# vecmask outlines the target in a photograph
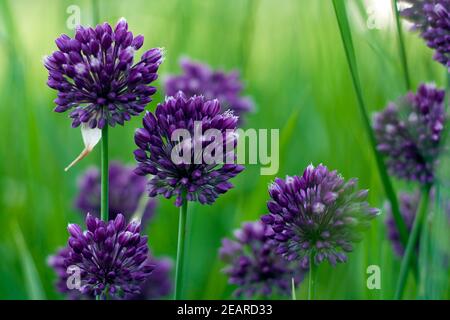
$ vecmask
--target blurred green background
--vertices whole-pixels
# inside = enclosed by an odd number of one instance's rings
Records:
[[[248,117],[245,126],[249,128],[280,128],[281,146],[279,176],[300,174],[309,163],[325,163],[329,168],[339,170],[346,178],[359,177],[361,187],[370,189],[370,203],[383,208],[385,199],[373,157],[362,124],[331,1],[327,0],[107,0],[99,0],[100,20],[115,23],[121,16],[126,18],[133,33],[145,35],[144,48],[166,47],[166,59],[160,70],[161,75],[179,72],[178,59],[183,55],[226,69],[239,68],[246,83],[246,93],[254,97],[258,110]],[[46,257],[67,241],[67,222],[82,222],[82,217],[73,207],[77,178],[87,167],[100,162],[99,148],[67,173],[62,170],[83,148],[79,129],[71,129],[68,116],[52,112],[55,92],[46,86],[47,73],[41,58],[55,50],[54,39],[62,33],[74,34],[66,25],[69,5],[80,6],[82,24],[92,24],[92,5],[90,1],[40,0],[0,0],[0,267],[0,299],[17,299],[62,298],[53,288],[54,272],[46,265]],[[255,220],[266,212],[267,186],[274,176],[259,176],[259,165],[252,165],[233,181],[236,187],[223,196],[212,206],[190,205],[188,228],[189,236],[185,285],[186,297],[194,299],[229,299],[233,290],[220,270],[223,266],[217,256],[221,238],[228,235],[244,221]],[[347,0],[365,98],[371,112],[383,108],[389,100],[405,93],[390,0]],[[324,299],[389,299],[393,296],[400,263],[386,238],[385,209],[346,263],[333,268],[323,263],[319,270],[317,296]],[[156,217],[147,230],[152,250],[157,256],[175,256],[177,236],[178,212],[171,200],[161,200]],[[415,33],[404,32],[414,89],[422,81],[433,81],[444,87],[446,70],[431,60],[432,53]],[[424,256],[420,263],[426,267],[420,287],[430,298],[449,298],[449,269]],[[141,117],[135,117],[131,122],[110,131],[110,158],[133,164],[133,132],[141,124]],[[448,224],[429,221],[430,234],[435,237],[428,254],[436,253],[448,244]],[[382,290],[368,290],[366,284],[368,265],[378,265],[381,269]],[[163,97],[161,81],[157,81],[159,92],[147,109],[152,110]],[[414,299],[416,286],[412,278],[408,282],[406,297]],[[304,299],[307,285],[301,285],[297,296]],[[396,183],[400,189],[413,187]]]

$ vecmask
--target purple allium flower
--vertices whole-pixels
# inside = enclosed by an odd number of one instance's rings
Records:
[[[403,0],[401,1],[409,5],[408,8],[401,11],[402,16],[413,23],[413,30],[418,30],[429,47],[435,50],[434,59],[450,69],[450,0]]]
[[[114,219],[119,213],[123,214],[129,222],[139,207],[141,199],[145,192],[147,180],[143,177],[137,175],[133,172],[133,168],[125,166],[118,162],[112,162],[109,167],[109,215],[110,219]],[[100,216],[101,175],[98,169],[94,167],[87,170],[80,179],[78,185],[79,194],[75,201],[75,206],[84,213],[90,213],[98,217]],[[154,214],[156,205],[156,201],[152,199],[147,201],[142,214],[141,222],[144,227]]]
[[[173,287],[170,273],[172,269],[173,264],[171,259],[167,258],[158,259],[150,258],[151,263],[154,265],[154,269],[146,281],[142,284],[141,289],[141,293],[137,295],[130,298],[132,300],[156,300],[165,297],[171,293]]]
[[[222,246],[219,252],[221,258],[227,265],[223,271],[229,278],[229,283],[239,286],[234,293],[238,297],[244,296],[247,297],[259,296],[268,297],[274,294],[289,295],[291,288],[291,280],[293,277],[297,285],[303,278],[303,271],[300,266],[286,260],[280,255],[276,253],[276,244],[266,236],[269,227],[259,221],[244,223],[241,229],[236,230],[234,234],[236,240],[231,240],[226,238],[222,240]]]
[[[203,95],[207,100],[217,99],[221,102],[222,112],[230,108],[236,115],[241,116],[245,113],[250,112],[254,109],[253,101],[248,97],[242,97],[242,92],[244,87],[240,79],[240,75],[238,71],[234,71],[227,73],[221,70],[213,70],[207,65],[184,58],[179,62],[184,73],[178,76],[172,75],[167,77],[165,83],[166,95],[173,96],[179,91],[183,92],[189,97],[196,95]]]
[[[220,105],[217,99],[208,101],[202,96],[195,96],[188,99],[181,91],[174,97],[167,97],[165,102],[158,105],[155,114],[147,112],[143,120],[143,128],[137,130],[135,134],[135,142],[139,148],[134,152],[138,165],[135,172],[140,175],[152,175],[148,185],[149,194],[152,198],[159,194],[167,198],[177,196],[176,205],[180,206],[182,202],[182,193],[186,192],[187,201],[198,201],[202,204],[212,204],[220,194],[224,193],[234,186],[227,180],[234,177],[245,168],[240,165],[234,164],[235,157],[234,153],[237,141],[236,133],[237,117],[230,112],[220,113]],[[204,151],[211,145],[224,151],[219,160],[212,158],[206,158]],[[180,129],[189,133],[190,137],[183,140],[172,141],[172,135],[175,131]],[[173,153],[178,154],[185,149],[189,150],[182,156],[188,156],[178,161],[173,161]],[[210,129],[214,129],[219,133],[219,137],[208,137],[206,132]],[[200,149],[201,155],[196,150],[196,143]],[[233,159],[228,160],[230,153]]]
[[[69,258],[71,250],[69,247],[64,247],[59,249],[55,254],[48,257],[47,262],[50,267],[53,268],[57,276],[57,279],[55,285],[58,292],[66,294],[71,299],[79,299],[83,297],[80,292],[81,291],[75,290],[69,290],[68,288],[67,281],[70,275],[68,272],[67,266],[65,261]]]
[[[339,262],[346,262],[347,258],[345,253],[353,250],[353,243],[362,239],[362,232],[369,227],[371,219],[378,215],[379,210],[370,207],[366,200],[368,194],[368,190],[357,190],[357,179],[351,179],[347,182],[335,171],[329,171],[323,164],[316,167],[309,165],[301,176],[287,176],[285,180],[277,178],[269,188],[270,200],[267,205],[270,213],[261,218],[264,223],[270,227],[267,234],[277,245],[276,251],[289,260],[299,260],[302,267],[307,267],[310,261],[308,257],[313,256],[316,265],[327,259],[332,266]]]
[[[107,124],[113,126],[117,123],[123,125],[124,121],[128,121],[132,115],[139,115],[151,100],[151,96],[156,92],[156,88],[148,85],[157,79],[157,71],[163,60],[161,49],[156,48],[146,51],[142,56],[139,62],[133,65],[135,51],[142,47],[144,39],[142,35],[134,36],[128,29],[128,23],[122,18],[117,24],[114,30],[108,23],[100,24],[93,28],[78,27],[74,39],[64,34],[55,40],[58,50],[45,59],[44,65],[49,71],[48,86],[58,91],[58,97],[54,101],[57,106],[54,111],[61,112],[71,110],[72,126],[77,127],[84,122],[92,128],[102,128]]]
[[[407,228],[408,232],[411,231],[415,218],[417,209],[419,205],[420,197],[420,193],[409,194],[405,193],[401,193],[399,198],[400,202],[400,211]],[[402,256],[404,252],[404,248],[401,242],[399,232],[390,208],[388,205],[387,210],[388,215],[387,217],[386,224],[388,232],[388,237],[392,244],[395,252],[398,256]]]
[[[412,194],[405,193],[401,193],[399,197],[400,203],[400,211],[406,225],[408,232],[412,229],[416,215],[420,202],[420,192],[416,192]],[[400,235],[389,205],[387,205],[387,214],[386,225],[388,233],[388,237],[392,244],[394,250],[397,255],[401,257],[404,253],[404,248],[402,244],[400,239]],[[446,216],[450,222],[450,201],[447,199],[441,199],[442,203],[442,207],[444,212]],[[435,199],[435,192],[433,188],[430,194],[431,199]],[[419,244],[416,246],[419,247]]]
[[[172,282],[170,277],[170,273],[172,268],[172,261],[168,258],[156,259],[150,253],[148,258],[150,264],[154,266],[154,270],[141,285],[141,289],[139,294],[127,296],[127,299],[134,300],[150,300],[163,298],[171,292],[172,288]],[[90,299],[94,299],[95,295],[84,295],[78,290],[68,288],[67,281],[71,273],[67,271],[66,261],[70,256],[71,248],[67,246],[59,249],[56,253],[48,258],[48,265],[53,268],[57,275],[56,286],[58,292],[65,294],[70,300]]]
[[[416,94],[410,93],[395,103],[391,103],[382,112],[375,114],[373,127],[378,144],[377,148],[386,158],[386,163],[391,174],[406,180],[417,181],[423,184],[433,182],[436,163],[442,148],[441,144],[442,132],[446,119],[444,104],[445,91],[439,90],[432,84],[421,84]]]
[[[67,256],[64,260],[64,265],[66,269],[71,266],[80,268],[81,274],[81,282],[80,289],[83,294],[89,297],[106,295],[113,298],[126,298],[131,295],[139,294],[141,290],[141,285],[149,276],[154,268],[148,256],[147,236],[140,236],[140,223],[135,221],[127,224],[124,216],[120,214],[113,220],[105,222],[89,214],[86,218],[87,231],[83,231],[79,225],[69,224],[68,229],[70,236],[68,242],[68,249]]]

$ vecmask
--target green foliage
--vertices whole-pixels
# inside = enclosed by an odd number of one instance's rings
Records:
[[[331,1],[295,0],[272,1],[268,0],[171,0],[157,1],[135,0],[100,0],[99,17],[112,23],[125,16],[132,30],[145,36],[144,48],[166,47],[166,58],[160,75],[179,72],[178,59],[184,55],[227,69],[239,68],[246,82],[248,94],[256,101],[258,111],[248,117],[245,126],[249,128],[280,128],[281,154],[279,176],[300,174],[309,163],[322,163],[341,172],[346,178],[359,177],[361,187],[369,188],[371,205],[383,208],[386,200],[373,153],[365,133]],[[66,26],[67,7],[74,4],[81,8],[81,23],[90,24],[92,20],[91,1],[0,0],[0,201],[0,298],[28,299],[41,297],[62,298],[54,289],[55,274],[46,264],[47,256],[67,242],[67,222],[82,222],[82,217],[73,207],[77,178],[87,167],[100,164],[100,147],[67,173],[63,169],[82,149],[80,129],[71,129],[67,116],[52,112],[55,92],[46,86],[46,73],[41,57],[55,50],[54,39],[62,33],[73,34]],[[229,299],[233,290],[220,270],[223,266],[217,256],[220,240],[243,222],[257,219],[266,212],[267,185],[274,177],[259,176],[259,165],[251,165],[233,181],[236,187],[224,195],[212,206],[190,205],[187,224],[188,241],[186,250],[184,290],[188,299]],[[316,298],[333,299],[379,299],[392,298],[401,263],[394,254],[386,236],[384,210],[344,265],[333,268],[325,264],[320,267],[317,275]],[[349,2],[349,18],[368,113],[378,110],[404,92],[404,80],[398,51],[394,16],[386,30],[367,29],[364,16],[367,12],[358,9],[359,0]],[[430,272],[422,284],[424,297],[448,299],[448,267],[439,262],[438,251],[448,253],[448,230],[443,214],[434,214],[431,223],[427,253],[431,260],[418,262],[428,265]],[[171,200],[161,200],[156,217],[147,230],[152,251],[158,256],[166,255],[175,258],[177,237],[178,211]],[[446,81],[443,67],[431,60],[432,53],[415,34],[404,32],[413,89],[422,81],[433,81],[443,87]],[[125,126],[109,130],[110,159],[133,164],[133,132],[141,123],[141,119],[134,119]],[[366,284],[368,265],[380,265],[382,290],[368,290]],[[412,276],[407,284],[405,298],[415,298],[415,285]],[[308,287],[306,281],[297,292],[297,299],[306,299]],[[165,94],[160,90],[148,109],[153,110]],[[16,222],[24,236],[21,244],[17,229],[10,229]]]

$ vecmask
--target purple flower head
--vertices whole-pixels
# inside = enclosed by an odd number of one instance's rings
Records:
[[[150,253],[148,259],[154,267],[154,269],[147,279],[140,285],[141,289],[139,294],[131,295],[125,297],[130,300],[148,300],[159,299],[164,297],[171,293],[172,289],[172,282],[170,277],[170,273],[172,269],[172,261],[168,258],[156,259]],[[95,295],[83,295],[79,290],[72,290],[68,288],[67,280],[72,273],[68,271],[65,262],[69,257],[71,250],[71,248],[67,246],[59,249],[55,254],[49,257],[48,261],[48,265],[53,268],[57,276],[56,285],[58,292],[65,294],[70,300],[91,299],[95,299]]]
[[[176,95],[178,91],[182,91],[189,97],[196,95],[203,95],[207,100],[218,99],[223,107],[222,112],[230,108],[236,115],[241,116],[245,113],[250,112],[255,108],[253,102],[250,98],[241,96],[244,88],[238,71],[233,71],[229,73],[219,70],[213,70],[207,65],[184,58],[179,62],[184,73],[178,76],[172,75],[167,77],[165,83],[166,95],[171,96]]]
[[[303,278],[303,271],[300,266],[283,258],[282,256],[276,253],[276,244],[266,236],[269,227],[259,221],[243,223],[242,228],[235,231],[235,240],[231,240],[226,238],[222,240],[222,246],[219,251],[220,257],[226,264],[224,272],[229,278],[229,283],[239,286],[234,293],[237,297],[245,296],[250,298],[256,296],[262,296],[267,298],[273,294],[289,295],[291,288],[291,280],[293,277],[297,285]]]
[[[119,298],[126,298],[140,293],[142,284],[149,276],[154,268],[148,256],[147,236],[140,236],[140,223],[133,221],[127,225],[125,217],[119,213],[113,221],[105,222],[89,214],[86,218],[87,231],[83,231],[79,225],[69,224],[68,229],[70,236],[68,242],[68,251],[64,263],[64,268],[79,268],[81,277],[80,292],[89,297],[106,295],[114,299]]]
[[[109,167],[109,218],[114,219],[119,213],[124,214],[128,222],[139,209],[141,199],[144,194],[147,182],[145,178],[137,175],[133,172],[133,168],[125,166],[118,162],[112,162]],[[75,207],[84,213],[90,213],[98,217],[100,216],[101,177],[98,168],[89,168],[80,179],[78,185],[79,192],[75,202]],[[141,223],[144,227],[154,214],[157,201],[152,199],[147,201],[142,213]]]
[[[410,93],[395,103],[391,103],[382,112],[375,114],[373,127],[378,144],[377,148],[386,158],[387,165],[391,174],[403,179],[411,181],[417,181],[423,184],[433,182],[436,163],[442,148],[441,143],[442,133],[446,119],[444,107],[444,101],[445,91],[436,89],[433,84],[422,84],[416,94]]]
[[[173,287],[170,273],[172,269],[173,264],[171,259],[167,258],[158,259],[150,258],[151,263],[154,265],[154,269],[148,278],[141,286],[141,293],[130,298],[132,300],[153,300],[160,299],[169,295],[172,291],[172,287]]]
[[[369,191],[357,189],[357,179],[351,179],[346,182],[336,171],[329,171],[323,164],[316,167],[309,165],[301,176],[288,177],[284,180],[276,177],[275,182],[269,187],[270,200],[267,205],[270,213],[262,217],[262,221],[269,227],[267,234],[277,245],[277,253],[281,254],[290,261],[299,260],[302,267],[308,267],[311,255],[317,265],[326,259],[333,266],[338,262],[346,262],[347,258],[346,253],[353,250],[353,243],[362,239],[362,232],[369,227],[371,219],[378,215],[379,210],[370,207],[366,200]]]
[[[47,264],[52,268],[53,268],[57,276],[57,279],[55,285],[58,292],[66,294],[70,299],[79,299],[83,297],[80,292],[81,291],[75,290],[71,290],[68,288],[67,281],[71,274],[68,270],[65,262],[70,256],[71,249],[68,247],[64,247],[59,249],[54,255],[49,256],[47,260]]]
[[[420,197],[419,193],[410,194],[404,193],[400,193],[400,211],[408,231],[411,231],[415,218],[417,209],[419,205]],[[391,210],[390,205],[387,208],[388,217],[387,215],[386,225],[388,232],[388,237],[392,244],[395,252],[398,256],[402,256],[404,252],[404,248],[402,244],[400,239],[400,235]]]
[[[411,231],[416,215],[419,206],[420,200],[420,192],[416,192],[412,194],[405,193],[401,193],[399,198],[400,202],[400,211],[408,231]],[[395,252],[399,257],[403,256],[404,252],[404,248],[402,244],[400,239],[400,235],[392,213],[391,209],[389,205],[387,205],[387,214],[386,225],[388,233],[388,237],[392,245]],[[449,220],[450,218],[450,202],[447,198],[442,198],[441,203],[444,213]],[[431,199],[435,199],[435,192],[433,188],[430,195]],[[416,248],[419,249],[419,243]],[[431,201],[434,202],[435,200]]]
[[[176,205],[180,206],[182,202],[182,193],[186,192],[187,201],[197,201],[203,204],[212,204],[220,194],[224,193],[234,186],[227,180],[234,177],[243,170],[243,166],[235,164],[236,157],[234,153],[237,142],[236,132],[237,118],[230,112],[220,113],[220,105],[218,100],[207,100],[202,96],[187,97],[180,91],[175,97],[167,97],[165,102],[158,105],[155,114],[147,112],[143,120],[143,128],[137,130],[135,134],[135,142],[139,148],[134,152],[138,165],[135,172],[140,175],[152,175],[148,185],[149,194],[152,198],[159,194],[167,198],[177,196]],[[215,157],[211,157],[206,154],[207,150],[216,150]],[[177,137],[177,133],[188,134],[184,138]],[[216,132],[215,136],[210,136],[207,132]],[[173,157],[183,154],[181,160]]]
[[[402,10],[401,15],[413,23],[413,30],[419,31],[422,37],[426,42],[429,47],[435,50],[434,59],[444,65],[450,70],[450,0],[403,0],[401,1],[409,5],[406,9]]]
[[[57,106],[54,111],[61,112],[71,110],[72,126],[77,128],[82,122],[92,128],[102,128],[108,124],[113,126],[117,123],[123,125],[124,121],[130,120],[131,116],[140,114],[151,100],[151,96],[156,92],[156,88],[148,85],[157,79],[157,71],[163,60],[161,49],[155,48],[145,52],[138,63],[134,64],[134,53],[142,47],[144,39],[142,35],[134,36],[128,29],[128,23],[121,18],[114,29],[107,23],[100,24],[93,28],[77,27],[74,39],[64,34],[55,40],[58,50],[45,59],[44,63],[49,72],[48,86],[58,91],[58,97],[54,101]]]

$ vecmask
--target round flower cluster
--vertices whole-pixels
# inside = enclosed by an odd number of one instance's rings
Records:
[[[113,298],[120,298],[141,293],[141,285],[149,276],[155,267],[148,258],[147,236],[140,236],[140,223],[133,221],[127,225],[125,217],[119,213],[113,221],[105,222],[89,214],[86,218],[87,230],[83,232],[82,228],[75,224],[69,224],[68,229],[70,235],[67,249],[64,253],[64,268],[78,268],[81,276],[80,290],[83,295],[101,297],[108,295]]]
[[[416,215],[417,210],[419,205],[420,197],[418,193],[413,194],[401,193],[400,196],[400,211],[408,231],[411,231]],[[404,252],[404,247],[400,239],[400,235],[391,210],[388,206],[388,217],[386,221],[386,225],[388,232],[388,237],[391,242],[395,252],[398,256],[402,256]]]
[[[222,105],[223,111],[230,109],[237,115],[241,117],[245,113],[252,111],[254,108],[253,102],[250,98],[241,96],[243,89],[243,85],[240,79],[240,74],[236,71],[228,73],[220,70],[212,70],[208,65],[193,61],[186,58],[181,60],[181,67],[183,71],[183,75],[172,75],[167,77],[165,83],[166,94],[170,96],[175,95],[178,91],[182,91],[189,97],[196,95],[202,95],[207,99],[218,99]]]
[[[445,91],[439,90],[432,84],[421,84],[416,94],[410,93],[396,103],[391,103],[382,112],[375,114],[373,127],[378,144],[377,148],[386,158],[387,165],[392,175],[406,180],[417,181],[423,184],[433,182],[437,159],[442,150],[441,139],[446,118],[444,106]]]
[[[236,132],[237,118],[231,112],[220,113],[220,103],[216,100],[207,100],[201,96],[195,96],[188,99],[181,91],[174,97],[167,97],[164,103],[158,105],[155,114],[147,112],[143,120],[143,128],[138,129],[135,134],[135,142],[139,148],[134,152],[138,165],[135,172],[140,175],[152,175],[148,185],[149,194],[152,198],[159,194],[167,198],[177,196],[176,205],[181,206],[184,192],[188,201],[197,201],[203,204],[212,204],[220,194],[227,192],[233,186],[228,180],[234,177],[245,168],[234,163],[236,158],[234,154],[237,142]],[[173,142],[176,132],[186,133],[188,136]],[[206,157],[205,152],[208,148],[222,153]],[[219,137],[209,137],[206,133],[210,130],[214,130],[219,133]],[[174,159],[174,154],[178,155],[183,152],[183,158],[178,160]],[[231,161],[227,161],[231,153]],[[196,149],[200,149],[200,155]]]
[[[71,110],[72,126],[77,128],[82,122],[92,128],[102,128],[106,125],[122,124],[133,116],[142,112],[147,104],[151,101],[151,96],[156,92],[156,88],[148,85],[157,79],[157,71],[163,60],[161,49],[152,49],[145,52],[138,63],[133,65],[135,52],[142,47],[144,39],[142,35],[134,36],[128,29],[128,23],[122,19],[117,24],[114,30],[108,23],[100,24],[93,28],[78,27],[74,39],[64,34],[55,40],[56,44],[59,50],[45,58],[44,65],[49,70],[48,86],[58,91],[58,96],[54,101],[57,106],[54,111],[61,112]]]
[[[309,264],[311,256],[316,265],[327,259],[331,265],[347,260],[346,252],[353,251],[353,243],[362,239],[362,232],[370,226],[370,220],[378,215],[379,210],[370,207],[366,200],[369,191],[357,189],[357,179],[351,179],[347,182],[335,171],[329,171],[323,164],[316,167],[309,165],[301,176],[288,176],[285,180],[277,178],[269,188],[270,200],[267,205],[270,213],[262,217],[262,221],[269,227],[267,234],[275,242],[277,247],[276,252],[282,255],[290,261],[299,260],[302,267],[306,268]]]
[[[450,0],[403,0],[402,2],[408,4],[408,7],[401,11],[402,16],[411,22],[414,30],[418,30],[429,47],[435,50],[434,59],[444,65],[450,70]]]
[[[137,175],[133,172],[133,168],[125,166],[118,162],[112,162],[109,167],[109,216],[112,220],[120,213],[124,215],[129,222],[139,208],[141,199],[144,194],[146,188],[147,180],[143,177]],[[100,216],[100,211],[101,177],[98,168],[89,168],[80,179],[78,185],[78,195],[75,201],[75,207],[85,214],[90,213],[98,217]],[[145,199],[146,203],[142,213],[138,213],[141,217],[142,226],[145,226],[150,219],[154,214],[156,205],[156,201],[152,199],[149,200]]]
[[[273,294],[289,295],[291,287],[291,282],[293,277],[297,285],[303,278],[303,272],[299,265],[288,261],[275,252],[276,247],[273,241],[265,235],[269,228],[259,221],[253,222],[243,223],[242,228],[235,231],[235,240],[228,239],[226,238],[222,240],[222,246],[219,252],[221,259],[227,264],[223,272],[229,277],[229,283],[239,286],[235,291],[235,295],[239,297],[243,296],[248,297],[262,296],[267,298]]]
[[[148,258],[150,264],[154,266],[154,270],[140,286],[140,294],[128,295],[125,299],[134,300],[149,300],[160,299],[171,293],[172,289],[171,273],[172,267],[172,261],[168,258],[156,259],[150,253]],[[95,295],[83,295],[78,289],[69,289],[67,282],[71,273],[67,271],[66,261],[69,257],[71,250],[69,247],[63,247],[57,251],[54,255],[50,256],[48,260],[48,265],[53,268],[57,276],[56,285],[57,290],[65,295],[70,299],[74,300],[87,299],[95,299]]]

